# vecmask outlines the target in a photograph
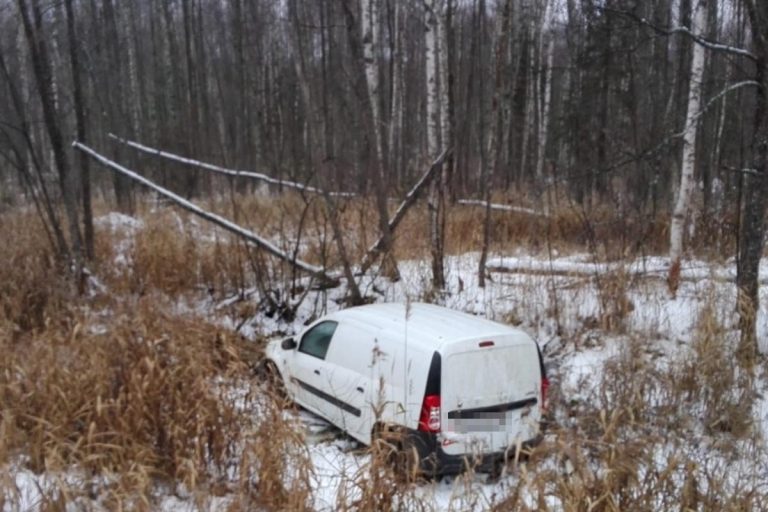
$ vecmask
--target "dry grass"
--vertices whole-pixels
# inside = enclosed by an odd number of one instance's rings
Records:
[[[25,453],[27,467],[35,472],[64,470],[72,465],[87,474],[109,473],[117,476],[112,492],[120,499],[139,493],[144,497],[158,479],[181,483],[190,489],[224,471],[236,455],[244,418],[215,382],[245,378],[245,368],[233,335],[193,320],[184,320],[164,315],[148,303],[138,303],[134,309],[104,312],[103,325],[97,325],[73,313],[70,325],[49,328],[29,335],[22,340],[2,344],[4,356],[0,373],[0,407],[3,411],[3,444],[5,453]]]
[[[204,293],[220,297],[261,282],[261,288],[288,289],[289,273],[227,237],[206,240],[186,217],[166,210],[144,213],[145,227],[137,232],[123,267],[113,264],[121,235],[100,230],[96,274],[102,278],[111,295],[75,298],[47,248],[47,241],[31,215],[5,212],[0,219],[0,262],[0,319],[0,468],[12,464],[42,475],[65,475],[42,489],[41,509],[63,510],[75,503],[87,508],[94,498],[107,509],[154,509],[157,495],[174,493],[192,500],[197,508],[214,507],[231,510],[310,510],[315,477],[302,430],[280,401],[262,392],[251,373],[254,349],[230,331],[198,318],[170,314],[173,298]],[[513,474],[503,494],[487,498],[477,491],[471,471],[457,483],[467,487],[452,503],[452,509],[604,511],[627,510],[766,510],[768,502],[764,473],[745,478],[745,469],[731,466],[733,461],[767,460],[752,419],[754,377],[733,364],[736,349],[724,324],[725,313],[710,305],[702,309],[687,358],[677,365],[657,365],[641,338],[629,332],[621,353],[576,396],[552,396],[549,432],[545,442],[507,470]],[[611,218],[609,209],[589,219],[564,207],[546,220],[494,213],[494,248],[545,248],[547,232],[558,251],[595,249],[604,260],[631,253],[634,242],[625,238],[633,223]],[[337,505],[338,510],[434,510],[418,485],[392,465],[385,445],[376,444],[366,456],[371,460],[356,473],[342,476]],[[301,252],[312,261],[333,261],[331,238],[322,205],[315,201],[307,209],[299,197],[238,203],[238,217],[265,234],[289,239],[301,229],[307,243]],[[598,327],[619,333],[632,306],[627,299],[631,281],[619,274],[606,279],[599,296],[606,317]],[[477,250],[483,209],[453,208],[448,220],[449,252]],[[351,201],[341,212],[356,257],[377,237],[369,203]],[[415,257],[426,255],[424,212],[418,209],[410,214],[398,236],[398,257]],[[14,480],[0,472],[0,510],[18,501]],[[660,220],[648,226],[645,249],[663,245],[667,225]],[[233,215],[231,201],[212,205]]]

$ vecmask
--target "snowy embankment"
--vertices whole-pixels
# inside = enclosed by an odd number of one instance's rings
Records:
[[[469,253],[446,258],[447,288],[443,295],[433,299],[446,306],[518,326],[533,335],[543,347],[553,382],[564,403],[578,403],[593,393],[606,364],[628,357],[629,339],[641,344],[644,356],[659,369],[674,366],[690,355],[701,312],[706,308],[717,312],[727,333],[734,334],[735,266],[698,261],[684,262],[681,274],[683,279],[675,299],[670,296],[663,279],[670,262],[661,256],[628,261],[604,263],[594,262],[588,254],[565,255],[554,258],[533,254],[496,254],[488,263],[492,275],[484,289],[477,285],[478,253]],[[358,445],[314,415],[302,412],[299,418],[304,425],[312,470],[313,504],[317,510],[336,510],[341,495],[348,504],[356,497],[355,479],[371,460]],[[339,308],[343,288],[311,292],[300,305],[292,322],[286,322],[259,312],[245,321],[237,316],[235,302],[257,295],[257,290],[247,290],[227,299],[215,302],[208,296],[177,301],[176,313],[203,314],[252,338],[299,332],[307,321]],[[485,510],[518,486],[525,474],[512,472],[493,482],[483,475],[449,478],[419,486],[415,492],[430,510]],[[402,261],[400,267],[402,279],[394,284],[381,277],[366,277],[360,284],[361,292],[380,302],[427,300],[431,265],[426,261]],[[117,244],[114,262],[118,267],[130,259],[133,235],[144,226],[140,221],[116,214],[97,219],[97,226],[123,234]],[[51,475],[35,476],[27,471],[15,471],[21,510],[36,509],[38,490]],[[708,447],[709,438],[694,428],[700,446],[691,446],[704,462],[717,464],[724,461],[720,452]],[[768,399],[758,396],[753,409],[754,419],[764,437],[768,436]],[[757,323],[762,352],[767,352],[768,318],[765,309],[768,290],[763,290]],[[192,500],[170,495],[159,497],[160,509],[171,511],[197,509]],[[681,448],[670,441],[657,452],[658,469]],[[737,460],[738,475],[758,470],[756,461]],[[196,223],[188,222],[182,228],[195,230],[198,241],[211,236]],[[227,505],[225,497],[208,502],[210,511]],[[760,279],[768,283],[768,263],[763,262]],[[548,497],[547,503],[556,509],[562,506],[556,497]],[[560,463],[550,459],[541,463],[550,467]],[[765,389],[765,378],[760,378],[757,388]],[[520,499],[530,499],[524,492]]]
[[[610,264],[589,263],[587,255],[570,255],[551,260],[533,255],[499,256],[492,261],[495,268],[504,267],[505,272],[494,272],[485,289],[476,286],[477,253],[448,257],[448,289],[439,300],[448,307],[485,316],[498,321],[515,324],[528,331],[542,344],[560,393],[569,401],[579,401],[593,393],[605,364],[626,356],[628,338],[641,340],[644,350],[659,367],[675,364],[691,353],[691,344],[702,309],[709,306],[721,315],[726,328],[732,331],[735,326],[735,291],[732,265],[719,265],[701,261],[685,262],[682,273],[684,278],[676,298],[671,298],[663,278],[669,262],[660,257]],[[309,443],[315,473],[315,503],[318,510],[335,510],[339,496],[368,461],[368,456],[357,454],[342,442],[320,440]],[[514,474],[488,484],[485,474],[468,479],[459,477],[421,486],[418,494],[436,510],[466,509],[458,504],[469,492],[478,500],[474,508],[482,510],[518,482]],[[423,301],[428,288],[429,262],[405,261],[400,264],[402,279],[394,284],[381,279],[362,282],[361,289],[381,301]],[[339,307],[334,300],[342,290],[333,290],[321,302],[325,308],[318,312],[315,300],[306,300],[293,323],[282,323],[258,314],[243,326],[246,333],[267,336],[275,332],[286,333],[299,332],[307,319]],[[604,321],[616,313],[612,309],[618,298],[626,303],[625,315],[621,320],[620,334],[606,332]],[[768,401],[761,399],[754,407],[755,420],[768,432]],[[768,331],[766,311],[762,308],[758,316],[758,327],[762,344]],[[608,276],[623,270],[630,277],[617,285]],[[701,458],[722,461],[718,456],[702,448]],[[667,447],[658,454],[660,461],[675,450]],[[763,292],[762,305],[768,300],[768,293]]]

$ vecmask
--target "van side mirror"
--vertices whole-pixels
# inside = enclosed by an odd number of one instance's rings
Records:
[[[284,350],[292,350],[296,348],[297,344],[296,340],[292,337],[284,339],[281,343],[281,348]]]

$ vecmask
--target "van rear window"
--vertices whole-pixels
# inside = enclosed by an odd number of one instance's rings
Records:
[[[299,347],[299,351],[321,359],[325,359],[333,335],[337,326],[337,322],[331,321],[326,321],[315,326],[303,335]]]

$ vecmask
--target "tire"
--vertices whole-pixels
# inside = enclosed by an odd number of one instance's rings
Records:
[[[397,426],[378,424],[373,428],[371,449],[374,463],[382,463],[388,467],[397,481],[403,483],[411,483],[424,480],[425,476],[422,471],[418,454],[415,449],[406,442],[405,432]]]

